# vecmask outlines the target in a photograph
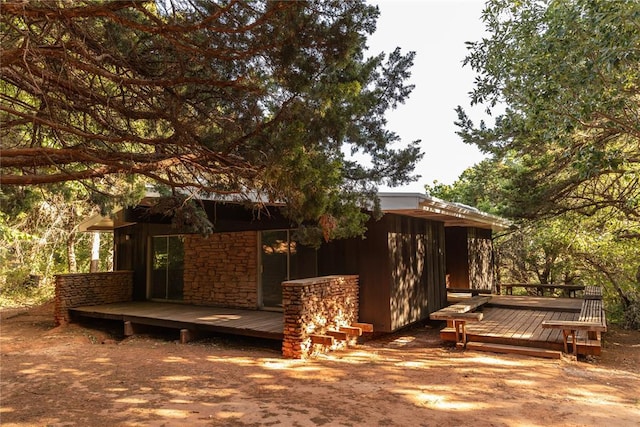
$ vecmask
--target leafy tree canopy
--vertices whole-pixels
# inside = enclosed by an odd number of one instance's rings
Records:
[[[462,109],[458,106],[460,134],[466,142],[475,144],[508,168],[509,185],[505,190],[510,202],[510,215],[533,218],[571,211],[592,215],[600,209],[611,207],[636,221],[640,219],[640,123],[638,119],[640,88],[640,2],[633,0],[595,0],[521,1],[491,0],[487,4],[482,16],[490,37],[469,44],[470,53],[464,61],[478,73],[471,99],[472,103],[486,106],[489,113],[499,111],[494,125],[474,124]]]
[[[398,148],[399,136],[385,128],[385,112],[403,102],[414,87],[405,84],[415,54],[397,51],[365,59],[366,37],[374,31],[379,10],[360,1],[293,1],[289,2],[188,0],[78,1],[72,2],[32,1],[2,2],[1,27],[0,128],[1,184],[18,186],[78,181],[94,192],[109,194],[114,182],[128,176],[138,176],[186,195],[233,195],[252,200],[287,202],[289,216],[298,222],[313,221],[362,232],[362,219],[349,207],[373,195],[378,184],[398,185],[413,180],[412,171],[421,156],[417,141]],[[359,153],[366,160],[358,163],[350,156]]]

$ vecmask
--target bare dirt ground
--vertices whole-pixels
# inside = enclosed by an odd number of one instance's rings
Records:
[[[50,304],[26,311],[2,312],[0,343],[1,366],[0,425],[5,426],[249,426],[277,425],[292,426],[447,426],[452,425],[493,426],[636,426],[640,424],[640,332],[613,329],[607,335],[603,356],[585,361],[539,359],[530,357],[454,350],[440,342],[437,328],[421,327],[370,340],[350,349],[304,361],[282,359],[278,346],[225,337],[210,337],[184,345],[176,344],[177,332],[121,338],[115,328],[120,325],[87,323],[54,328]]]

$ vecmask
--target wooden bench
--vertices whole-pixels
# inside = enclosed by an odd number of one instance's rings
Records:
[[[568,354],[568,341],[571,336],[573,354],[577,356],[578,333],[582,333],[586,334],[586,343],[594,340],[600,343],[602,332],[607,332],[606,318],[601,297],[602,293],[601,288],[595,287],[600,290],[590,289],[591,296],[597,295],[599,292],[600,298],[584,298],[578,320],[574,321],[551,320],[543,321],[542,328],[562,329],[563,335],[564,352]]]
[[[577,291],[585,290],[585,286],[581,285],[546,284],[513,284],[500,284],[500,290],[504,289],[506,295],[513,295],[513,288],[531,289],[535,289],[537,296],[545,296],[545,291],[552,292],[558,289],[562,291],[563,296],[575,297]]]
[[[584,299],[602,299],[602,288],[598,286],[585,286],[584,293]]]
[[[489,289],[479,289],[459,288],[447,288],[447,293],[452,293],[471,294],[472,296],[476,296],[480,294],[490,294],[493,292]]]
[[[466,322],[474,322],[481,321],[483,317],[483,313],[479,312],[472,312],[472,311],[488,302],[492,297],[485,297],[475,296],[449,306],[430,314],[430,320],[443,320],[447,321],[448,326],[452,326],[455,330],[456,340],[456,346],[460,348],[465,348],[467,343],[466,326]]]

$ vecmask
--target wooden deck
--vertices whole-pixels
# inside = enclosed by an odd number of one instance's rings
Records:
[[[128,302],[102,305],[78,307],[70,309],[71,315],[126,321],[136,324],[157,326],[178,329],[183,329],[207,331],[279,340],[283,340],[284,325],[283,316],[281,312],[221,308],[157,302]]]
[[[561,330],[542,328],[542,322],[546,320],[552,320],[573,321],[578,319],[583,300],[578,298],[558,298],[515,296],[501,296],[493,295],[491,301],[481,309],[483,316],[482,322],[467,323],[466,328],[467,340],[471,342],[479,342],[557,350],[563,350],[563,335]],[[455,328],[446,326],[441,332],[442,339],[448,341],[456,341]],[[599,349],[590,349],[585,347],[581,349],[581,354],[599,354]]]

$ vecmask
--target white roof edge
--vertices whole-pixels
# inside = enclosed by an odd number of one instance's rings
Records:
[[[508,228],[512,225],[510,221],[501,217],[481,211],[474,207],[452,202],[448,202],[438,198],[419,193],[396,193],[382,192],[378,193],[381,203],[381,207],[383,211],[393,211],[397,212],[405,210],[411,212],[421,211],[456,218],[464,219],[488,225],[495,230],[504,230]]]

